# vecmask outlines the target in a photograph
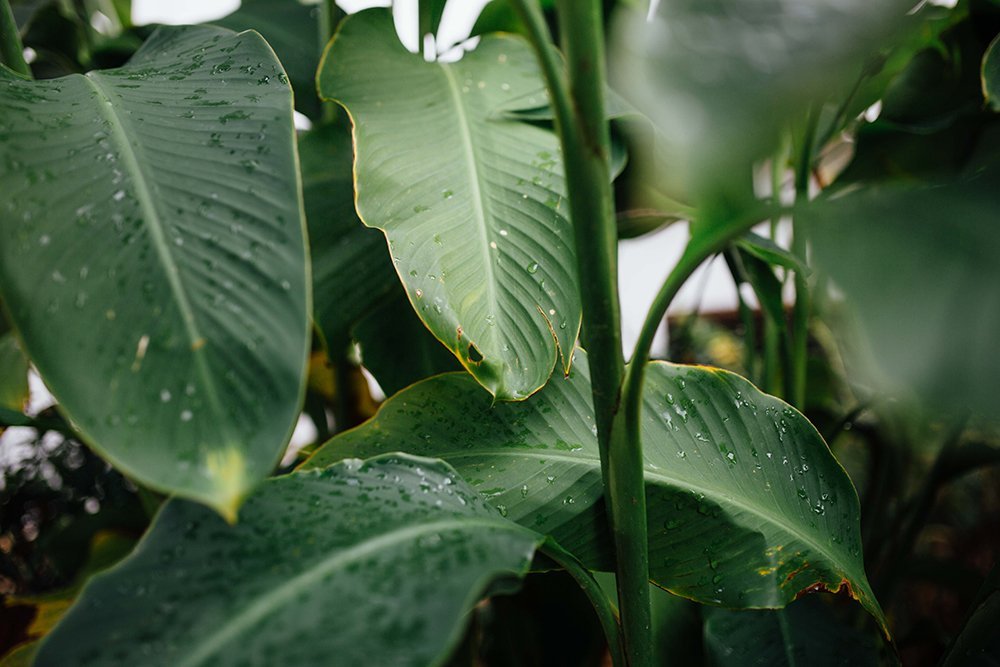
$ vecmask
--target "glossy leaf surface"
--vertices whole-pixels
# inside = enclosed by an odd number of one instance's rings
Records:
[[[210,27],[159,29],[126,67],[30,83],[0,73],[0,184],[6,211],[0,219],[0,292],[35,365],[86,441],[119,468],[153,488],[203,501],[232,517],[246,492],[274,468],[297,416],[307,352],[309,294],[299,180],[296,167],[290,90],[279,62],[259,35]]]
[[[232,527],[202,507],[181,500],[169,503],[133,555],[117,567],[92,581],[78,602],[40,648],[37,666],[137,664],[178,666],[266,664],[437,665],[460,638],[467,613],[495,579],[524,576],[541,537],[501,517],[448,467],[435,461],[395,455],[375,462],[345,461],[326,470],[298,473],[269,480],[247,501],[240,522]]]
[[[544,99],[543,84],[529,46],[514,37],[488,37],[457,63],[429,63],[407,52],[397,41],[389,11],[374,9],[347,17],[323,58],[319,75],[320,95],[345,105],[355,124],[357,207],[363,222],[386,232],[397,272],[419,317],[485,388],[500,399],[523,399],[545,384],[561,352],[572,350],[581,317],[557,136],[546,130],[498,117],[497,110],[519,97]]]
[[[711,368],[653,363],[649,369],[645,395],[643,435],[649,523],[651,577],[659,586],[700,601],[736,607],[780,607],[807,590],[847,587],[881,622],[882,616],[867,583],[861,559],[858,498],[851,483],[815,429],[794,409],[733,374]],[[367,456],[397,450],[443,458],[507,516],[535,530],[553,535],[559,543],[593,567],[608,567],[608,538],[604,524],[600,465],[585,355],[579,350],[569,379],[557,379],[525,403],[493,405],[465,374],[447,374],[423,381],[389,399],[371,421],[328,442],[305,465],[317,468],[344,457]]]

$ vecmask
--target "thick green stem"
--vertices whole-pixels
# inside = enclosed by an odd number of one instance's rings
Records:
[[[542,12],[535,0],[515,0],[514,5],[524,22],[545,77],[561,141],[575,242],[584,320],[584,333],[589,355],[593,397],[607,504],[616,549],[617,581],[626,656],[631,667],[646,667],[652,664],[650,604],[648,581],[648,547],[641,445],[638,439],[628,439],[616,416],[624,373],[617,282],[617,242],[613,197],[609,179],[610,135],[604,108],[605,82],[604,41],[601,5],[597,0],[560,0],[557,4],[566,59],[566,68],[550,40]]]
[[[32,76],[30,68],[24,58],[24,49],[16,23],[8,0],[0,0],[0,61],[12,70],[29,78]]]
[[[795,288],[796,298],[793,313],[790,368],[792,369],[791,385],[785,389],[790,403],[801,410],[805,409],[806,384],[808,356],[808,329],[811,305],[809,287],[807,277],[800,272],[795,273]],[[809,188],[813,154],[813,145],[819,115],[815,109],[808,113],[801,154],[796,166],[795,187],[796,204],[807,202],[809,198]],[[793,222],[792,251],[805,263],[807,250],[806,235],[798,215],[794,215]]]

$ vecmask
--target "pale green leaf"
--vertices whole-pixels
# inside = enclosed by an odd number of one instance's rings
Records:
[[[572,242],[557,137],[545,129],[501,118],[495,111],[514,99],[535,96],[543,102],[545,88],[528,44],[511,36],[483,38],[477,49],[455,63],[429,63],[405,50],[396,38],[389,11],[374,9],[347,17],[325,55],[318,74],[321,96],[341,102],[353,118],[356,153],[357,210],[365,223],[387,233],[394,265],[419,316],[433,333],[490,392],[500,399],[523,399],[545,384],[560,354],[566,369],[581,319]]]

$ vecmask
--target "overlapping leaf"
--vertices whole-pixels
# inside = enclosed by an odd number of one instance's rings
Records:
[[[763,394],[741,377],[715,369],[655,363],[649,369],[645,393],[643,434],[649,522],[651,578],[664,588],[701,601],[735,607],[780,607],[806,590],[847,588],[884,624],[884,620],[867,584],[860,553],[859,504],[852,484],[817,432],[802,415],[776,398]],[[609,547],[604,518],[600,466],[586,359],[580,350],[569,378],[550,381],[546,389],[522,404],[493,404],[464,374],[446,374],[418,383],[387,401],[371,421],[328,442],[305,465],[317,468],[339,459],[397,450],[444,458],[504,514],[537,531],[552,534],[560,544],[595,567],[606,567]]]
[[[543,96],[543,84],[529,46],[514,37],[485,37],[476,50],[455,63],[429,63],[407,52],[397,41],[389,11],[374,9],[347,18],[323,58],[318,79],[321,96],[342,102],[355,122],[357,209],[365,223],[385,231],[395,267],[420,318],[483,386],[500,399],[523,399],[545,384],[561,351],[566,366],[579,327],[580,314],[571,228],[565,214],[564,189],[557,137],[547,130],[502,118],[495,111],[515,99]]]
[[[297,416],[307,352],[309,295],[299,179],[296,167],[290,91],[282,68],[260,35],[201,27],[159,30],[124,68],[31,83],[0,72],[0,190],[4,192],[0,253],[0,293],[32,360],[84,438],[118,467],[152,487],[206,502],[231,516],[248,489],[270,472],[281,452]]]
[[[446,465],[436,461],[396,456],[372,462],[346,461],[323,471],[311,471],[269,480],[247,502],[238,525],[231,526],[200,506],[177,500],[165,507],[135,553],[114,569],[96,578],[40,648],[36,666],[133,664],[175,666],[269,664],[417,665],[440,664],[460,637],[467,613],[494,580],[523,577],[542,537],[504,519]]]

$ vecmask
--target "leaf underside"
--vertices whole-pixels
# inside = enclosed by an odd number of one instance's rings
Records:
[[[523,399],[544,385],[562,351],[565,370],[580,324],[581,314],[558,140],[551,131],[502,118],[497,111],[515,99],[544,100],[544,86],[533,55],[524,41],[508,36],[485,37],[475,50],[456,63],[429,63],[406,51],[397,41],[390,12],[377,8],[347,17],[322,59],[318,80],[321,96],[342,103],[355,123],[357,209],[364,223],[385,231],[395,268],[419,317],[483,386],[499,399]]]

